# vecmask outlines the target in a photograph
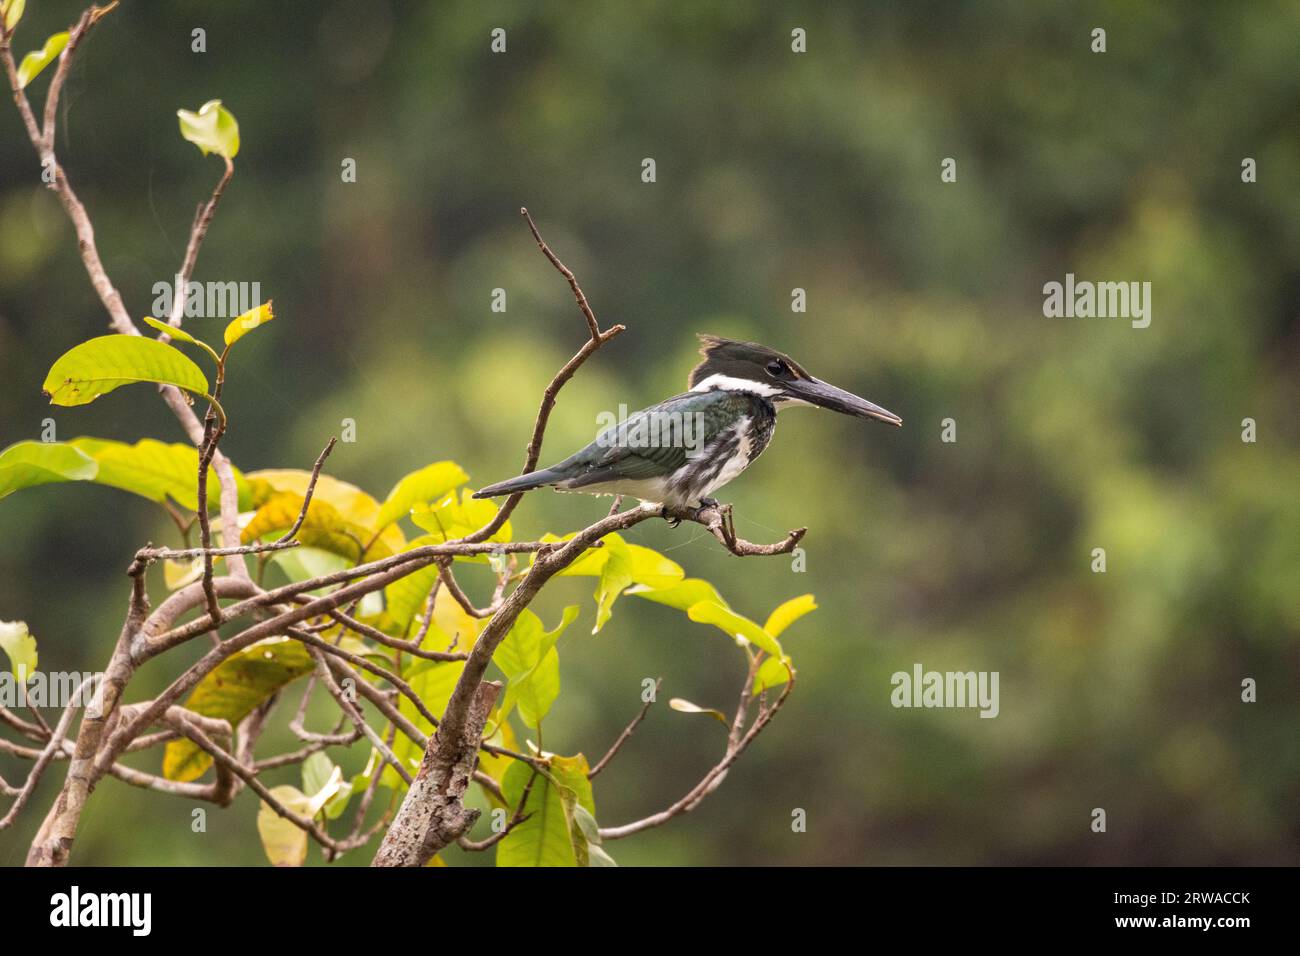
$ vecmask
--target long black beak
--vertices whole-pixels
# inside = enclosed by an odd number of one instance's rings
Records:
[[[865,399],[830,384],[814,378],[795,380],[785,383],[785,388],[793,397],[811,404],[856,417],[877,420],[898,426],[902,426],[902,419],[893,413]]]

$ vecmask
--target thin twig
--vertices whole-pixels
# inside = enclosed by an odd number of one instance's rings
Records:
[[[627,726],[602,758],[589,771],[587,775],[588,779],[592,779],[597,776],[612,759],[631,736],[638,726],[645,718],[651,706],[656,702],[663,678],[658,678],[655,683],[653,695],[644,702],[639,712]]]

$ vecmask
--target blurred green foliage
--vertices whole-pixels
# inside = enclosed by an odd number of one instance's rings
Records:
[[[96,27],[66,85],[59,126],[61,158],[94,219],[104,263],[136,316],[179,265],[192,214],[221,172],[176,135],[176,112],[219,97],[240,120],[238,170],[211,229],[195,279],[258,281],[278,312],[222,398],[232,425],[223,447],[241,468],[308,467],[326,439],[354,418],[357,442],[336,449],[329,471],[377,493],[433,459],[455,459],[479,485],[517,470],[543,385],[586,334],[566,287],[538,253],[517,213],[526,204],[605,322],[629,325],[562,393],[542,456],[556,459],[591,438],[599,411],[645,405],[683,388],[699,330],[755,339],[788,351],[814,372],[902,414],[901,432],[802,409],[786,413],[763,460],[728,489],[742,536],[763,540],[807,524],[805,573],[785,559],[733,559],[699,528],[642,525],[627,534],[716,583],[751,618],[786,596],[812,590],[821,608],[790,640],[801,680],[787,707],[709,801],[673,825],[610,847],[621,863],[1297,863],[1300,859],[1297,639],[1300,634],[1300,333],[1300,9],[1293,3],[683,4],[331,3],[126,4]],[[105,318],[11,106],[0,111],[0,446],[36,437],[51,416],[61,437],[182,440],[163,403],[115,394],[82,409],[51,409],[39,387],[55,357],[104,328]],[[0,505],[0,617],[29,622],[47,669],[87,669],[106,661],[126,603],[128,558],[144,541],[171,542],[174,532],[152,504],[87,484],[32,488]],[[736,694],[734,650],[672,609],[633,601],[607,629],[567,644],[564,695],[547,722],[547,746],[597,757],[637,709],[642,678],[663,676],[663,695],[724,707]],[[188,805],[106,781],[89,805],[77,854],[80,863],[261,863],[251,793],[192,834]],[[602,778],[601,824],[615,825],[676,800],[712,761],[720,727],[659,706]],[[891,708],[889,675],[917,662],[930,669],[1000,671],[1001,716]],[[1153,283],[1153,323],[1043,317],[1042,285],[1065,276]],[[581,526],[604,511],[600,500],[535,492],[514,515],[517,536]],[[31,3],[15,46],[20,55],[76,18],[75,2]],[[57,782],[47,778],[20,827],[0,838],[0,863],[18,863]],[[538,605],[545,621],[589,594],[590,582],[563,580]],[[1089,832],[1091,808],[1107,808],[1109,833]],[[146,671],[135,692],[161,688],[170,675]],[[507,29],[508,53],[488,52],[493,27]],[[1259,703],[1240,702],[1242,678],[1259,681]],[[957,158],[958,182],[940,183],[942,158]],[[1089,52],[1093,27],[1107,29],[1108,52]],[[807,29],[808,53],[790,52],[792,28]],[[790,312],[792,288],[807,289],[808,313]],[[1093,548],[1107,549],[1107,573],[1089,571]],[[640,182],[642,158],[656,159],[657,183]],[[956,419],[958,441],[940,442],[941,419]],[[1246,156],[1258,160],[1258,183],[1240,181]],[[193,28],[207,30],[207,53],[190,52]],[[1258,421],[1258,442],[1240,441],[1244,417]],[[216,340],[216,320],[192,320],[194,332]],[[490,311],[492,289],[507,289],[507,312]],[[357,160],[357,182],[341,182],[343,159]],[[791,832],[794,809],[807,810],[807,833]]]

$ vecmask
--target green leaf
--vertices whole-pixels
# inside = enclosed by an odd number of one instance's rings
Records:
[[[313,794],[318,792],[328,784],[336,768],[332,760],[323,752],[319,751],[310,755],[303,763],[301,767],[302,784],[304,793]]]
[[[711,601],[705,601],[691,606],[687,612],[691,620],[703,623],[712,624],[725,632],[739,643],[746,641],[779,658],[783,653],[779,642],[756,624],[748,619]]]
[[[224,333],[224,341],[227,347],[231,346],[250,331],[275,319],[271,299],[266,302],[248,311],[237,317],[228,324]]]
[[[314,662],[303,645],[286,637],[273,637],[258,642],[230,656],[197,684],[183,705],[188,709],[205,716],[227,719],[233,726],[279,689],[314,669]],[[197,780],[211,764],[211,758],[188,739],[169,741],[164,754],[163,774],[166,779],[185,782]]]
[[[151,327],[168,335],[171,339],[193,345],[202,349],[216,362],[220,363],[221,359],[213,349],[204,342],[196,338],[184,330],[178,327],[150,316],[146,316],[141,320]]]
[[[11,33],[23,16],[26,0],[4,0],[4,2],[0,2],[0,12],[2,12],[7,30]]]
[[[198,450],[192,445],[159,442],[153,439],[144,439],[133,445],[114,440],[80,437],[71,440],[68,445],[93,459],[99,468],[93,482],[124,490],[159,503],[169,498],[184,508],[192,511],[197,509]],[[233,470],[241,508],[251,507],[251,485],[240,472]],[[208,468],[209,509],[214,510],[218,507],[219,483],[215,470]]]
[[[667,587],[655,588],[639,584],[628,589],[625,593],[686,611],[693,605],[706,601],[710,601],[728,609],[729,605],[712,584],[705,580],[697,578],[687,578]]]
[[[523,610],[492,658],[509,678],[509,686],[500,708],[500,720],[514,707],[518,706],[521,718],[528,727],[536,729],[558,697],[560,689],[559,659],[555,646],[560,636],[578,615],[580,609],[576,606],[565,607],[560,624],[550,632],[544,631],[540,618],[528,609]]]
[[[114,487],[160,503],[168,499],[191,511],[197,509],[197,450],[190,445],[145,439],[133,445],[113,440],[79,437],[63,443],[20,443],[0,453],[0,498],[20,488],[52,481],[79,480]],[[242,510],[256,507],[257,486],[232,467]],[[210,468],[208,478],[210,510],[218,508],[218,480],[215,470]],[[40,445],[36,450],[21,446]]]
[[[684,572],[681,566],[654,550],[637,544],[628,543],[629,572],[636,585],[659,589],[674,587],[684,580]]]
[[[583,806],[579,805],[574,808],[573,818],[582,834],[589,844],[601,845],[602,839],[599,833],[599,827],[593,814]]]
[[[587,857],[587,867],[618,867],[617,862],[601,847],[602,839],[599,832],[599,826],[593,814],[580,804],[572,808],[573,820],[586,844],[584,855]],[[575,834],[575,848],[577,838]]]
[[[522,681],[516,685],[516,701],[521,719],[526,726],[536,731],[560,694],[560,673],[558,651],[552,647]]]
[[[395,624],[405,632],[410,627],[415,615],[421,611],[430,591],[438,577],[437,566],[429,565],[394,581],[385,587],[384,594],[386,611]],[[411,541],[406,550],[417,548],[429,544],[439,543],[431,536],[422,536]]]
[[[778,637],[791,624],[818,607],[812,594],[805,594],[786,601],[776,608],[767,619],[763,629],[773,637]]]
[[[31,635],[25,622],[20,621],[8,622],[0,621],[0,647],[9,658],[12,673],[17,680],[24,683],[36,672],[38,664],[38,653],[35,638]]]
[[[63,443],[43,442],[28,440],[14,444],[0,452],[0,499],[20,489],[48,483],[94,479],[99,466],[93,459],[79,450]]]
[[[306,546],[274,552],[269,561],[280,569],[290,581],[300,581],[337,572],[352,565],[348,559],[322,549]],[[325,593],[329,587],[306,593],[317,595]]]
[[[423,661],[404,676],[429,710],[435,714],[442,714],[464,667],[464,662],[437,662]],[[422,749],[403,734],[398,734],[392,746],[393,754],[414,774],[418,768],[423,755]],[[404,694],[398,701],[399,711],[428,736],[434,729]],[[395,790],[403,789],[405,784],[392,768],[386,764],[382,771],[381,783]]]
[[[595,811],[590,784],[586,776],[589,768],[585,757],[580,754],[574,757],[553,756],[549,759],[547,771],[539,774],[533,784],[523,811],[530,816],[499,841],[497,853],[497,866],[576,866],[581,863],[575,841],[585,848],[587,842],[573,816],[579,806],[594,816]],[[502,787],[510,806],[517,806],[534,771],[526,764],[516,761],[506,773]]]
[[[369,787],[374,774],[383,770],[387,765],[377,750],[372,748],[366,765],[362,771],[343,784],[335,795],[325,806],[326,817],[331,820],[338,819],[345,809],[352,795],[364,793]]]
[[[610,619],[614,602],[622,593],[638,593],[645,597],[685,585],[684,572],[679,565],[650,548],[628,543],[618,534],[612,533],[603,538],[603,546],[588,551],[559,574],[566,576],[594,575],[599,577],[595,595],[597,611],[593,633],[597,633]],[[559,543],[570,539],[572,535],[561,538],[548,533],[542,540]],[[712,586],[705,583],[705,587],[715,596]]]
[[[589,859],[588,867],[618,867],[617,863],[601,846],[590,843],[588,847]]]
[[[611,534],[604,539],[604,546],[601,550],[605,552],[606,558],[600,570],[600,576],[594,597],[597,603],[597,612],[592,634],[597,633],[611,617],[613,604],[626,588],[633,584],[633,557],[630,549],[618,534]]]
[[[558,576],[598,576],[608,556],[603,548],[594,548],[586,551],[563,570],[558,572]],[[544,542],[559,544],[572,539],[576,533],[571,533],[561,537],[549,532],[542,536],[540,540]],[[533,555],[529,560],[535,562],[537,556]]]
[[[483,527],[495,517],[498,510],[497,505],[490,501],[472,499],[470,489],[463,489],[458,496],[452,492],[430,505],[418,503],[410,511],[410,518],[419,527],[429,533],[433,543],[439,543],[463,537]],[[502,542],[511,540],[512,530],[510,522],[506,521],[487,541],[492,542]],[[489,563],[489,555],[457,556],[458,561],[476,563]]]
[[[437,501],[453,489],[469,480],[469,475],[454,461],[440,461],[428,465],[401,478],[394,486],[381,506],[377,521],[377,526],[384,527],[407,515],[415,505]],[[436,528],[425,528],[436,533]]]
[[[123,385],[138,382],[151,382],[169,384],[200,395],[207,394],[208,384],[203,373],[193,361],[171,345],[144,336],[115,334],[93,338],[74,347],[55,361],[43,385],[43,390],[50,398],[51,404],[70,406],[86,404]]]
[[[702,714],[714,717],[725,727],[730,727],[727,717],[719,710],[702,707],[682,698],[672,698],[669,702],[670,708],[680,712],[694,714]]]
[[[319,806],[329,819],[336,819],[341,815],[347,804],[353,791],[353,781],[344,781],[341,768],[335,764],[322,752],[318,751],[310,756],[302,765],[303,792],[312,796],[313,802]]]
[[[32,51],[28,53],[22,58],[17,71],[20,88],[24,88],[56,58],[62,53],[69,40],[69,34],[67,30],[50,36],[40,50]]]
[[[222,105],[220,100],[210,100],[201,107],[197,113],[184,110],[177,110],[181,135],[200,148],[203,155],[215,153],[227,159],[233,159],[238,152],[240,144],[238,124],[232,114]]]

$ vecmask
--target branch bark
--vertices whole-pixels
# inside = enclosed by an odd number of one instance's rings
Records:
[[[463,807],[463,797],[476,770],[479,745],[487,719],[501,689],[498,682],[482,682],[475,685],[463,719],[451,728],[445,722],[440,726],[427,747],[418,772],[372,863],[375,867],[417,867],[426,865],[438,851],[466,834],[478,818],[480,811]]]

